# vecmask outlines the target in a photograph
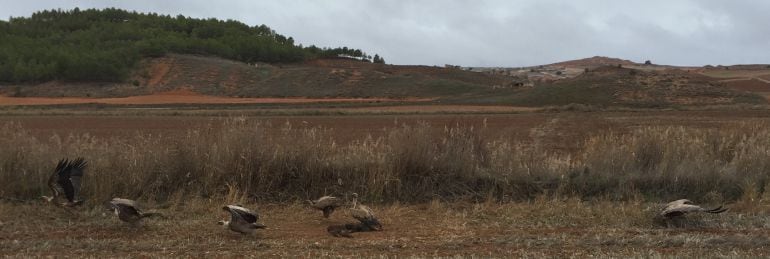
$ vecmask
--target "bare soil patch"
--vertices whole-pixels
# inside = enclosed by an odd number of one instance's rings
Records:
[[[159,58],[155,63],[150,65],[150,71],[151,78],[147,82],[148,87],[152,88],[156,88],[162,84],[164,79],[170,70],[172,64],[171,64],[173,60],[169,58]]]

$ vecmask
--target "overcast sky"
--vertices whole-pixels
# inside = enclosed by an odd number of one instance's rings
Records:
[[[199,0],[180,1],[164,0],[99,1],[46,0],[24,1],[0,0],[0,19],[6,20],[11,16],[28,16],[36,10],[48,9],[95,8],[114,7],[131,10],[204,18],[235,19],[250,25],[264,24],[302,44],[333,47],[344,46],[359,48],[372,55],[378,52],[388,63],[399,64],[486,66],[520,66],[545,64],[600,55],[628,59],[639,62],[649,59],[658,64],[686,65],[770,63],[770,0],[656,0],[634,1],[600,0],[503,0],[497,1],[461,0],[331,0],[219,1]]]

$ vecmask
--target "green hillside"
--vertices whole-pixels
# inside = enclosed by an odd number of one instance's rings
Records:
[[[76,10],[48,10],[34,13],[31,17],[13,17],[6,21],[0,21],[0,82],[25,83],[35,83],[53,80],[119,82],[127,80],[140,60],[147,57],[159,57],[169,53],[210,55],[250,63],[259,62],[280,63],[301,61],[314,58],[343,54],[368,60],[372,59],[361,50],[344,47],[331,49],[297,45],[292,38],[277,33],[265,25],[250,26],[234,20],[198,19],[178,15],[174,17],[152,13],[146,14],[110,8],[101,10],[94,9]],[[384,62],[377,54],[375,61]]]

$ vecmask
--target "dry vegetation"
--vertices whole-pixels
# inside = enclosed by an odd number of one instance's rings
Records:
[[[329,193],[357,192],[374,201],[415,203],[429,201],[437,197],[447,200],[481,200],[491,197],[501,200],[527,200],[542,194],[554,194],[587,198],[627,199],[639,196],[657,200],[683,196],[700,197],[709,194],[729,201],[736,200],[748,190],[763,192],[770,179],[770,131],[765,123],[745,123],[715,130],[680,127],[642,127],[626,133],[608,133],[589,137],[576,152],[555,152],[535,144],[524,146],[507,139],[488,139],[482,127],[447,127],[438,132],[427,123],[405,125],[390,129],[379,137],[369,136],[339,144],[333,131],[316,127],[296,128],[289,123],[275,127],[264,122],[235,118],[217,126],[210,125],[193,128],[176,137],[146,134],[117,137],[93,137],[88,134],[63,136],[53,135],[50,139],[40,140],[19,124],[7,123],[0,127],[1,160],[0,175],[12,187],[1,190],[1,196],[25,199],[36,197],[47,190],[43,184],[54,161],[65,155],[89,157],[91,171],[84,191],[87,197],[102,201],[116,195],[163,201],[174,195],[189,197],[209,197],[224,193],[226,184],[234,186],[256,199],[264,201],[294,201]]]
[[[272,125],[270,121],[234,118],[221,125],[195,126],[178,135],[139,133],[130,136],[98,137],[84,133],[40,139],[19,123],[0,124],[0,175],[6,186],[0,190],[0,230],[8,234],[0,238],[0,255],[52,255],[61,251],[74,256],[158,256],[234,256],[241,249],[260,256],[373,256],[385,254],[407,256],[566,256],[611,255],[767,256],[770,240],[766,230],[770,225],[770,131],[765,121],[740,123],[715,129],[680,126],[641,126],[631,131],[601,132],[580,141],[576,150],[554,150],[537,141],[525,144],[506,137],[493,138],[486,127],[454,126],[437,130],[427,122],[396,126],[378,135],[343,141],[335,131],[319,127],[298,127],[292,124]],[[334,239],[325,233],[326,226],[350,221],[343,211],[324,221],[318,212],[297,204],[302,200],[324,194],[344,195],[351,192],[362,194],[366,203],[374,205],[386,228],[384,232],[356,233],[356,239]],[[44,184],[56,160],[64,156],[86,156],[90,163],[83,189],[89,205],[72,215],[39,204],[35,199],[48,191]],[[697,217],[672,229],[651,221],[659,202],[683,197],[707,204],[729,203],[730,213]],[[101,202],[116,196],[138,199],[170,215],[170,219],[149,221],[146,227],[133,231],[110,217],[104,217]],[[225,215],[218,209],[219,205],[235,201],[260,209],[269,228],[253,238],[225,232],[214,222]],[[532,130],[534,134],[551,134],[552,120]]]
[[[268,228],[253,236],[244,236],[226,231],[214,223],[225,215],[217,207],[228,199],[198,199],[182,203],[156,204],[169,219],[147,221],[141,229],[131,229],[98,208],[84,209],[74,216],[40,205],[16,205],[0,203],[3,236],[0,240],[0,256],[48,256],[59,255],[105,257],[147,256],[151,257],[234,256],[245,254],[261,257],[400,257],[473,256],[477,257],[616,256],[754,257],[770,254],[770,239],[766,230],[770,225],[767,210],[745,209],[736,205],[730,213],[691,218],[691,226],[680,228],[666,228],[649,221],[655,210],[654,204],[631,202],[616,203],[607,201],[585,202],[575,199],[553,199],[541,197],[528,202],[499,204],[492,202],[474,204],[433,202],[420,205],[384,205],[375,207],[386,228],[380,232],[355,233],[353,239],[331,237],[324,231],[327,225],[349,222],[344,213],[334,214],[330,220],[323,220],[318,212],[299,205],[244,204],[251,207],[258,207]],[[31,222],[21,224],[22,217]]]

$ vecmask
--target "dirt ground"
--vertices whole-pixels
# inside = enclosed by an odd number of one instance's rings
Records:
[[[335,238],[325,232],[327,225],[354,222],[345,209],[340,209],[329,219],[324,219],[319,212],[298,204],[269,205],[246,204],[261,214],[260,221],[269,227],[253,235],[241,235],[224,229],[215,222],[228,216],[220,210],[222,201],[196,201],[185,204],[148,205],[144,207],[163,213],[167,217],[146,220],[142,227],[132,229],[99,206],[77,209],[71,215],[57,208],[33,202],[28,204],[0,203],[3,212],[0,216],[0,256],[151,257],[228,257],[244,255],[262,257],[344,257],[350,258],[392,256],[436,257],[441,256],[509,257],[668,256],[703,257],[760,257],[770,255],[769,216],[754,210],[744,210],[736,206],[735,210],[720,215],[693,215],[677,223],[656,223],[652,219],[657,210],[656,204],[590,202],[542,199],[526,203],[510,203],[448,204],[437,202],[420,205],[398,205],[374,206],[374,210],[383,223],[384,231],[353,233],[354,238]]]

